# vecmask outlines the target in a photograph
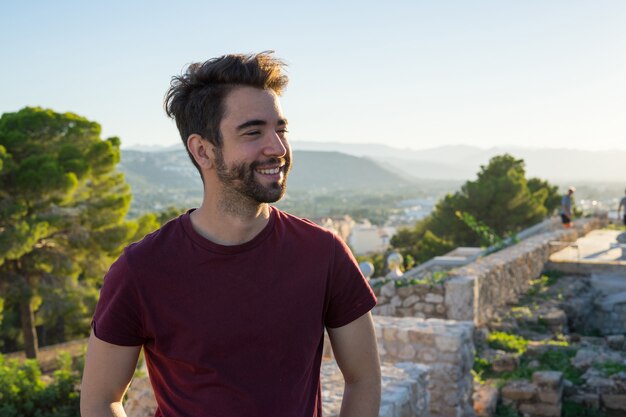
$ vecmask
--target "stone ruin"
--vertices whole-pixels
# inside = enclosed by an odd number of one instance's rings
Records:
[[[473,381],[472,371],[476,347],[480,342],[481,331],[507,306],[518,301],[529,289],[531,281],[539,276],[552,254],[561,248],[553,242],[573,242],[579,237],[601,226],[606,218],[577,219],[574,228],[540,233],[508,248],[447,272],[446,278],[442,281],[403,286],[396,285],[395,277],[382,285],[374,286],[379,302],[373,311],[382,365],[383,389],[380,417],[460,417],[493,416],[498,395],[502,403],[512,405],[526,416],[560,416],[563,397],[574,395],[566,379],[557,371],[537,371],[529,382],[508,385],[500,390],[489,386],[477,387]],[[338,415],[343,387],[343,382],[327,343],[322,369],[323,404],[325,417]],[[144,378],[133,382],[126,407],[133,416],[153,415],[154,404],[146,406],[150,401],[149,388]],[[601,396],[586,396],[582,401],[610,403],[622,402],[615,380],[610,385],[616,389]],[[558,331],[568,319],[567,313],[555,313],[541,318]],[[580,310],[573,305],[572,310],[581,312],[590,305],[579,300]],[[581,316],[571,315],[573,321]],[[504,359],[502,366],[509,366]]]

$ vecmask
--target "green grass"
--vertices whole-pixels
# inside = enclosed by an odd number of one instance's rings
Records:
[[[518,368],[513,371],[498,373],[493,372],[490,363],[483,359],[476,359],[474,367],[475,378],[479,378],[482,381],[487,378],[499,380],[498,385],[502,386],[506,381],[519,379],[530,380],[534,372],[541,371],[559,371],[563,373],[564,378],[576,385],[582,385],[583,381],[582,376],[584,372],[572,366],[570,360],[576,353],[575,349],[561,348],[555,348],[547,351],[535,359],[540,363],[537,367],[532,368],[528,367],[532,359],[524,356],[520,357],[520,364]],[[558,341],[554,343],[562,343]]]
[[[472,370],[473,380],[482,384],[485,382],[484,376],[491,373],[492,368],[492,364],[487,360],[476,356],[474,359],[474,364]]]
[[[501,332],[493,332],[488,335],[487,341],[488,345],[492,348],[520,354],[525,353],[528,345],[528,341],[522,337],[512,334]]]
[[[562,417],[606,417],[606,414],[601,411],[601,410],[590,408],[585,407],[579,404],[567,401],[564,401],[562,405]]]
[[[602,371],[605,375],[610,376],[622,372],[626,372],[626,364],[621,363],[609,362],[604,363],[594,364],[595,368]]]
[[[498,404],[496,409],[496,413],[494,417],[519,417],[519,415],[517,411],[513,408],[502,404]]]

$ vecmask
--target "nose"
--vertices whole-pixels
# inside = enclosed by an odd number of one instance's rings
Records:
[[[269,137],[264,152],[267,156],[278,157],[284,157],[287,153],[288,145],[285,138],[281,137],[278,133],[274,132],[268,135]]]

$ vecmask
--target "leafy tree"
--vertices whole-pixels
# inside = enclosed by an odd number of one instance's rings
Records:
[[[530,178],[527,183],[529,189],[536,201],[542,203],[546,208],[548,215],[552,215],[560,207],[561,201],[561,195],[559,194],[558,187],[549,183],[548,181],[537,178]]]
[[[156,214],[156,220],[161,226],[173,219],[184,213],[187,210],[174,206],[170,206]]]
[[[485,236],[476,230],[491,230],[497,236],[502,237],[515,233],[538,222],[553,212],[560,203],[557,187],[551,185],[546,181],[539,179],[526,179],[524,161],[506,154],[493,157],[486,166],[482,166],[475,180],[466,182],[458,192],[446,196],[438,202],[431,215],[416,224],[415,228],[402,230],[391,239],[391,245],[405,254],[411,254],[419,263],[459,246],[479,246],[485,244]],[[472,219],[478,227],[471,227],[467,219]]]
[[[125,244],[157,226],[156,218],[128,222],[124,221],[131,199],[130,189],[123,177],[115,168],[120,159],[119,140],[116,136],[102,141],[98,124],[71,113],[62,114],[39,108],[25,108],[15,113],[4,113],[0,119],[0,159],[2,163],[0,174],[0,291],[5,301],[5,319],[11,309],[14,322],[18,318],[27,357],[36,359],[38,348],[37,324],[46,331],[51,342],[63,342],[67,333],[84,333],[97,298],[98,281]],[[7,334],[1,334],[3,340],[7,343]],[[9,338],[8,343],[21,344]]]

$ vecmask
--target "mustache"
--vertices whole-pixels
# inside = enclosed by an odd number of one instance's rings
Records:
[[[250,169],[253,170],[260,168],[262,168],[277,165],[282,165],[289,166],[290,164],[290,159],[288,158],[277,158],[273,157],[265,161],[255,161],[250,164]]]

